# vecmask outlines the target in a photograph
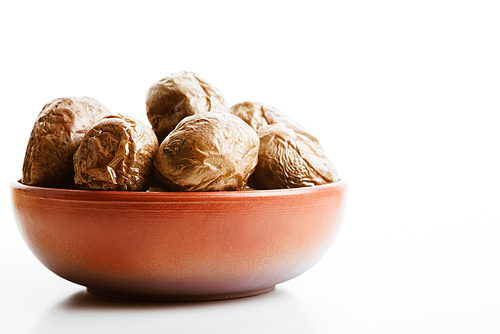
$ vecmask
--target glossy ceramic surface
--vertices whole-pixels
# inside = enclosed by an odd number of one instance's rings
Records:
[[[172,300],[210,300],[243,297],[270,291],[275,285],[298,276],[314,265],[326,252],[338,230],[345,203],[346,187],[344,180],[328,185],[304,188],[260,191],[183,193],[159,192],[118,192],[69,190],[26,186],[16,182],[12,184],[13,207],[19,228],[29,248],[46,267],[63,278],[86,287],[92,292],[121,298]]]

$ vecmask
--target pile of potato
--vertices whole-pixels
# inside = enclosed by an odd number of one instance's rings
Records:
[[[37,117],[28,143],[23,166],[21,182],[28,185],[94,190],[143,191],[154,188],[166,191],[215,191],[292,188],[318,185],[339,181],[334,167],[324,153],[317,139],[290,118],[272,107],[252,101],[243,101],[228,108],[225,100],[217,88],[194,72],[177,72],[155,83],[149,88],[146,98],[146,112],[151,126],[131,117],[111,112],[99,101],[86,97],[59,98],[47,103]]]

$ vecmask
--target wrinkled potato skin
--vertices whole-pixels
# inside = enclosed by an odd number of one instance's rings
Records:
[[[231,113],[239,117],[249,125],[257,132],[262,128],[271,125],[279,123],[284,124],[293,129],[298,133],[309,138],[314,141],[318,141],[315,137],[309,134],[306,129],[290,117],[282,113],[275,108],[271,106],[257,102],[248,100],[237,103],[230,108],[230,113]]]
[[[75,173],[74,181],[77,188],[89,190],[141,191],[147,190],[150,184],[153,171],[153,159],[158,147],[158,142],[155,134],[149,126],[141,122],[119,114],[113,114],[105,117],[97,123],[86,134],[74,156],[73,161]]]
[[[160,182],[165,189],[176,191],[206,191],[243,190],[257,163],[259,140],[256,132],[239,118],[226,112],[212,112],[190,116],[183,119],[161,144],[155,158],[156,179]]]
[[[339,180],[335,169],[324,153],[319,143],[297,132],[292,128],[280,123],[263,127],[258,132],[260,142],[258,163],[251,178],[251,185],[258,189],[272,189],[305,187],[331,183]]]
[[[97,100],[87,97],[56,98],[45,105],[35,121],[28,143],[23,164],[21,183],[29,185],[69,188],[74,188],[73,177],[73,156],[85,134],[95,123],[111,112]]]
[[[196,73],[183,71],[174,73],[152,85],[147,92],[146,101],[146,109],[148,118],[160,142],[168,135],[183,118],[196,114],[212,111],[227,111],[227,104],[217,88]]]

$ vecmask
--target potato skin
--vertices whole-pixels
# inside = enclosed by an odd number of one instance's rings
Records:
[[[212,111],[228,111],[226,102],[217,88],[196,73],[185,71],[174,73],[153,84],[149,89],[146,96],[146,110],[148,118],[160,142],[168,135],[183,118],[192,115]]]
[[[335,168],[325,155],[321,147],[318,142],[303,135],[287,125],[281,123],[277,123],[260,128],[258,132],[260,142],[258,163],[251,178],[251,185],[257,189],[268,189],[291,188],[313,186],[335,182],[339,180]]]
[[[65,188],[74,188],[73,177],[73,156],[85,134],[95,123],[110,112],[103,104],[93,98],[85,97],[66,97],[52,100],[43,107],[35,122],[28,142],[23,165],[21,183],[30,185]]]
[[[256,131],[258,131],[263,127],[279,123],[284,124],[298,132],[309,137],[316,139],[307,133],[306,129],[293,119],[272,106],[258,102],[249,100],[245,100],[232,105],[229,112],[239,117],[249,125]]]
[[[257,132],[262,128],[270,125],[279,124],[283,124],[292,129],[294,132],[302,137],[306,137],[310,141],[315,142],[317,146],[320,146],[318,139],[307,131],[306,128],[284,113],[272,106],[254,101],[246,100],[233,105],[230,109],[230,113],[231,113],[239,117],[253,128]]]
[[[154,164],[156,178],[166,190],[181,191],[205,191],[244,190],[247,182],[257,163],[259,140],[256,132],[239,118],[226,112],[209,112],[211,113],[197,114],[183,119],[161,144],[155,158]]]
[[[158,147],[158,142],[156,136],[151,128],[145,124],[132,118],[117,114],[112,114],[103,118],[88,131],[75,154],[73,160],[75,174],[74,181],[77,189],[96,190],[133,191],[144,191],[149,188],[153,171],[153,159]]]

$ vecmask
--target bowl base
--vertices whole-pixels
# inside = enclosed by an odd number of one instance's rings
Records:
[[[186,302],[209,301],[223,300],[241,298],[253,296],[273,291],[275,286],[265,288],[247,291],[230,293],[213,294],[191,295],[152,295],[130,294],[118,293],[106,291],[98,290],[87,287],[87,291],[92,294],[100,296],[123,300],[146,301],[171,302]]]

